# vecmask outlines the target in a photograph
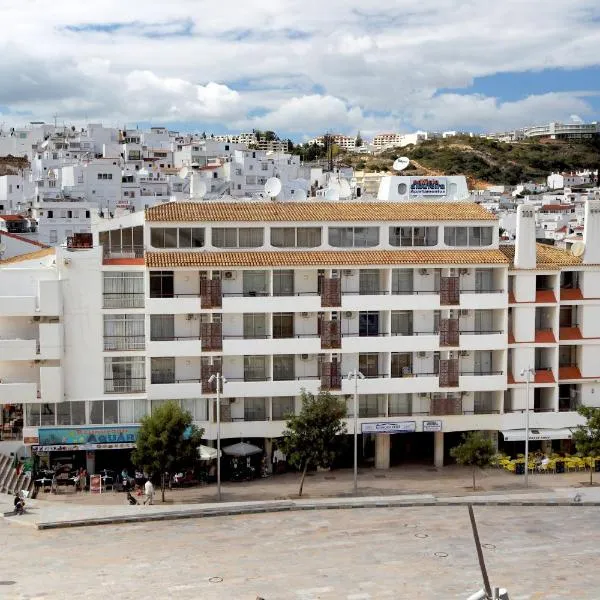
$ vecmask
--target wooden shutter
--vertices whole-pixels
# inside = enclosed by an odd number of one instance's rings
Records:
[[[341,307],[341,280],[339,279],[325,278],[323,281],[321,295],[321,307]]]
[[[341,331],[338,321],[321,321],[321,349],[337,349],[341,348]]]
[[[446,360],[440,360],[439,375],[439,383],[440,387],[458,387],[459,383],[459,363],[458,359],[448,359]]]
[[[459,346],[459,323],[458,319],[443,319],[440,324],[440,346]]]
[[[451,276],[449,277],[442,277],[440,284],[440,301],[441,305],[455,305],[459,304],[459,277],[455,276]]]

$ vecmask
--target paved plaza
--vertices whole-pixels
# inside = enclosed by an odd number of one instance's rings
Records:
[[[367,600],[379,598],[465,599],[482,585],[466,507],[460,506],[301,511],[44,531],[0,519],[0,544],[3,549],[3,568],[0,577],[0,597],[4,600],[120,599],[159,598],[185,600],[256,600],[257,596],[268,600]],[[475,508],[491,583],[509,588],[511,600],[556,599],[600,599],[600,575],[598,571],[600,511],[597,507],[559,506],[549,507],[484,507]]]

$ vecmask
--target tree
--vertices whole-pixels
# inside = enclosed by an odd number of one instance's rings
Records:
[[[489,466],[495,453],[495,450],[491,440],[483,436],[482,432],[476,431],[463,434],[463,443],[451,449],[450,454],[460,465],[472,466],[473,489],[476,489],[475,473],[477,467],[482,468]]]
[[[355,146],[357,147],[357,148],[362,146],[363,144],[363,142],[360,131],[358,131],[356,138]]]
[[[162,502],[165,498],[165,473],[177,472],[192,466],[197,458],[197,450],[204,432],[193,424],[191,413],[182,410],[175,401],[169,401],[155,409],[151,415],[146,416],[142,419],[137,441],[137,446],[132,455],[132,462],[139,468],[149,474],[150,479],[160,473],[161,481]]]
[[[573,432],[573,440],[579,453],[594,458],[600,456],[600,408],[584,406],[579,406],[578,413],[586,419],[586,424],[578,426],[576,431]],[[590,465],[590,485],[593,485],[594,460]]]
[[[282,449],[287,454],[289,463],[301,470],[301,476],[298,496],[302,496],[303,487],[306,474],[309,467],[329,467],[339,452],[340,435],[346,433],[346,426],[343,420],[346,415],[346,405],[328,392],[322,391],[316,396],[303,390],[301,394],[302,407],[299,415],[292,415],[286,423],[286,429],[283,434]]]

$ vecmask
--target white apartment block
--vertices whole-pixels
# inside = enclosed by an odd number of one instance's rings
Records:
[[[524,138],[547,137],[551,139],[580,139],[589,138],[600,134],[600,124],[596,122],[588,123],[568,123],[552,122],[546,125],[528,127],[523,129]]]
[[[283,434],[286,414],[299,410],[299,392],[325,389],[347,401],[351,418],[354,384],[346,375],[356,368],[366,377],[358,382],[361,459],[383,469],[403,461],[427,459],[440,466],[462,431],[487,431],[501,446],[524,437],[524,406],[531,408],[530,423],[548,444],[567,444],[571,428],[582,421],[574,410],[581,403],[598,406],[600,371],[596,360],[600,335],[600,202],[587,202],[585,252],[582,258],[535,242],[535,211],[525,206],[519,207],[516,247],[500,247],[497,217],[472,202],[397,202],[180,202],[157,205],[145,211],[99,222],[92,240],[75,236],[67,247],[45,250],[0,264],[0,403],[16,408],[6,430],[21,438],[37,452],[81,452],[90,472],[107,465],[110,447],[129,453],[141,417],[165,400],[175,400],[192,414],[211,442],[217,435],[214,407],[215,390],[207,379],[217,371],[224,376],[221,435],[225,439],[249,439],[270,451],[272,441]],[[69,437],[74,425],[81,434],[93,430],[96,441],[80,446]],[[534,369],[529,399],[522,370]],[[396,189],[401,178],[392,177],[386,188]],[[392,428],[404,434],[376,433]],[[122,435],[123,445],[108,446]]]
[[[331,139],[333,143],[343,150],[350,151],[354,150],[356,148],[356,144],[357,136],[348,136],[341,134],[329,134],[329,138]],[[307,145],[316,145],[322,147],[326,146],[326,136],[319,136],[319,137],[312,139],[307,142]]]

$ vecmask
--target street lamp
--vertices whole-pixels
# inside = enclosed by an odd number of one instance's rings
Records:
[[[216,397],[217,431],[217,500],[221,502],[221,464],[220,466],[221,450],[220,425],[220,401],[221,385],[226,382],[226,379],[218,372],[211,375],[207,382],[212,383],[216,381]]]
[[[524,472],[525,478],[525,487],[528,487],[528,472],[529,468],[528,466],[529,444],[529,398],[530,394],[529,390],[530,386],[530,378],[534,371],[533,367],[529,367],[521,371],[521,376],[526,376],[526,398],[525,421],[525,468]]]
[[[354,368],[347,376],[348,380],[354,380],[354,406],[353,410],[354,424],[354,493],[357,494],[358,490],[358,445],[357,441],[358,427],[358,379],[364,379],[365,377],[361,372]]]

